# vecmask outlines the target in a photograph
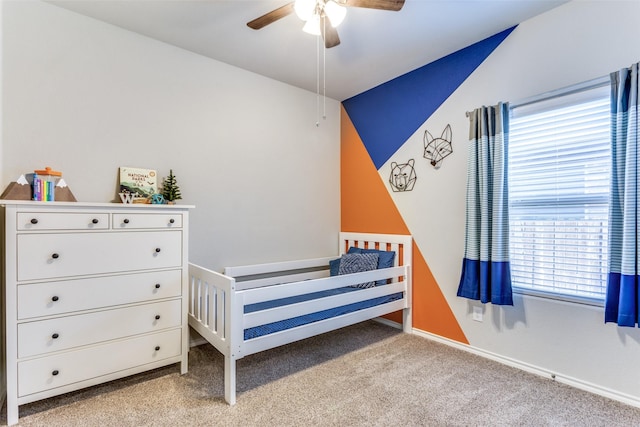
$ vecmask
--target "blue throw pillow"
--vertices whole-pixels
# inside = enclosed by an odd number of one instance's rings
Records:
[[[329,263],[330,269],[330,276],[337,276],[338,274],[340,263],[340,258],[336,258],[338,259],[331,260]]]
[[[337,276],[338,274],[340,263],[341,258],[337,258],[337,259],[332,260],[329,262],[330,270],[330,276]],[[360,253],[361,249],[356,247],[350,247],[347,253],[349,254],[356,253]]]
[[[352,254],[344,254],[340,259],[338,275],[348,274],[367,271],[375,270],[377,267],[379,255],[374,253],[362,254]],[[355,285],[350,285],[354,287],[365,288],[376,287],[376,282],[372,281],[370,282],[362,283]]]
[[[378,253],[379,256],[378,261],[377,269],[389,268],[394,266],[395,255],[395,251],[385,251],[374,249],[366,249],[355,247],[350,247],[347,253]],[[376,282],[377,285],[383,285],[387,283],[387,279],[381,279]]]

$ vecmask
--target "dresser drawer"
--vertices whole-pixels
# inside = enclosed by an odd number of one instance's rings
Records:
[[[145,335],[61,353],[54,355],[18,362],[18,396],[20,397],[90,379],[115,372],[181,355],[181,329],[174,329],[158,333]]]
[[[65,213],[43,212],[21,212],[17,214],[17,228],[19,231],[28,230],[104,230],[109,229],[109,215],[106,213]]]
[[[118,213],[113,215],[113,229],[155,229],[182,228],[182,215],[178,213],[174,214],[158,214],[146,213],[142,214],[138,213],[132,214],[126,214]]]
[[[182,231],[166,231],[97,233],[41,234],[22,234],[17,236],[17,280],[22,281],[130,271],[149,269],[180,267],[182,263]]]
[[[164,271],[112,276],[19,285],[17,291],[17,303],[18,319],[22,320],[37,317],[55,315],[131,303],[149,301],[180,296],[182,287],[182,270]]]
[[[41,321],[23,323],[18,325],[18,358],[29,357],[125,337],[147,333],[180,326],[182,315],[181,300],[173,300],[143,305],[64,317]]]

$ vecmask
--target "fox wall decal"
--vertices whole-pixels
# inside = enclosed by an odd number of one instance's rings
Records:
[[[430,163],[434,168],[438,169],[441,165],[442,160],[447,156],[453,152],[452,147],[452,132],[449,123],[445,128],[440,137],[434,138],[427,129],[425,131],[423,140],[424,142],[424,152],[423,157],[430,161]]]

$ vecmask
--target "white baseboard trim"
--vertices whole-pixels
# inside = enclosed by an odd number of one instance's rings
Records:
[[[204,344],[208,343],[208,341],[195,331],[193,328],[189,327],[189,348],[191,348]]]
[[[198,346],[203,344],[207,344],[209,342],[205,340],[207,339],[201,338],[203,337],[195,338],[191,337],[189,341],[189,346],[190,348]]]
[[[385,325],[390,326],[397,329],[402,329],[402,324],[385,318],[378,317],[378,318],[371,319]]]
[[[424,338],[441,343],[497,362],[512,367],[555,381],[571,386],[575,388],[621,402],[628,405],[640,408],[640,398],[623,393],[587,382],[533,365],[478,348],[427,332],[414,328],[413,333]]]

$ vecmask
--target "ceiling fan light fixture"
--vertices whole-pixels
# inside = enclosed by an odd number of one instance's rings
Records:
[[[321,34],[320,23],[320,18],[318,14],[313,14],[306,22],[303,28],[303,31],[309,34],[313,35],[318,36]]]
[[[319,127],[320,107],[320,84],[322,76],[322,95],[325,100],[323,118],[326,118],[326,49],[332,48],[340,44],[337,28],[347,15],[345,6],[398,11],[403,7],[405,0],[291,0],[286,4],[273,10],[247,23],[247,27],[258,30],[282,18],[294,13],[304,22],[303,31],[316,36],[316,99],[318,120],[315,125]],[[321,37],[323,42],[322,55],[321,54]]]
[[[338,4],[334,0],[330,0],[326,2],[324,7],[324,11],[329,20],[334,28],[338,27],[343,21],[345,17],[347,12],[346,8]]]
[[[316,8],[317,3],[316,0],[295,0],[294,7],[295,12],[298,17],[303,21],[307,21],[312,18]]]

